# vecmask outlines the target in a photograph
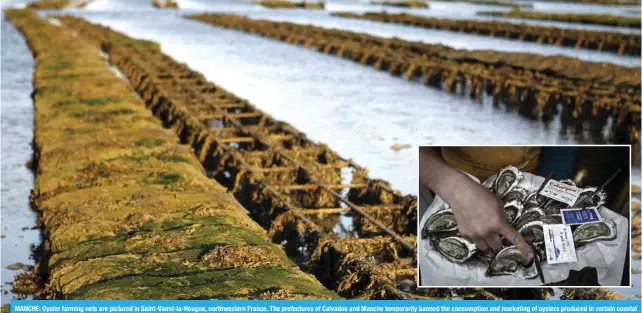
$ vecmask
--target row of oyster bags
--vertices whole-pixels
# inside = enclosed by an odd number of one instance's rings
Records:
[[[507,220],[524,238],[533,247],[539,258],[544,262],[547,258],[544,240],[544,225],[563,224],[561,210],[569,208],[589,208],[599,210],[606,201],[606,193],[595,187],[581,188],[575,202],[571,205],[542,195],[539,188],[541,184],[534,184],[532,179],[524,179],[524,174],[512,165],[500,171],[498,175],[490,178],[482,184],[503,200]],[[500,251],[479,251],[475,244],[467,238],[457,235],[457,224],[451,209],[447,206],[429,217],[421,232],[421,238],[429,240],[432,247],[448,260],[455,263],[474,262],[481,262],[487,265],[486,276],[510,275],[527,279],[538,278],[538,273],[533,262],[524,265],[520,251],[506,239],[502,240],[504,245]],[[600,221],[571,226],[573,240],[575,247],[599,240],[614,240],[617,234],[616,225],[613,221],[602,219]],[[558,182],[562,184],[577,187],[573,181],[566,179]]]

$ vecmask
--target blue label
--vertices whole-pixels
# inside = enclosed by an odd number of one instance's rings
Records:
[[[561,210],[562,217],[565,224],[569,225],[590,223],[599,222],[601,219],[599,214],[596,208],[587,208],[585,209],[565,209]]]

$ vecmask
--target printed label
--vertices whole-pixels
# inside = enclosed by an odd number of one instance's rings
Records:
[[[570,263],[577,261],[574,243],[571,229],[569,225],[555,224],[544,224],[543,227],[545,247],[547,260],[549,264]]]
[[[561,212],[563,223],[567,225],[571,225],[591,223],[597,222],[601,221],[601,217],[596,207],[591,208],[584,208],[586,209],[578,208],[562,209]]]
[[[583,189],[576,187],[570,185],[564,184],[554,180],[549,180],[545,186],[539,194],[555,200],[565,203],[569,205],[573,205],[576,201],[580,194]]]

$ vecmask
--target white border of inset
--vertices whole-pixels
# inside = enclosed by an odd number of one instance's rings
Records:
[[[632,256],[633,252],[632,247],[632,211],[631,207],[632,195],[632,181],[631,177],[632,165],[631,163],[632,159],[631,153],[632,149],[632,144],[608,144],[602,145],[592,144],[588,145],[572,144],[556,145],[546,144],[542,145],[526,144],[505,145],[500,144],[496,145],[418,145],[416,152],[417,157],[416,161],[417,175],[417,234],[417,244],[416,248],[417,253],[415,256],[417,261],[416,272],[417,273],[416,280],[418,289],[429,288],[518,288],[571,288],[575,289],[594,288],[606,288],[617,289],[632,288]],[[435,148],[446,147],[598,147],[602,148],[615,147],[628,147],[629,153],[628,169],[629,177],[629,196],[628,200],[629,206],[629,214],[628,218],[629,226],[629,239],[628,243],[629,259],[628,273],[629,275],[629,286],[623,286],[619,285],[615,286],[559,286],[555,285],[523,286],[436,286],[424,286],[419,284],[420,280],[419,267],[419,246],[421,242],[421,236],[419,211],[420,183],[418,175],[419,169],[419,149],[423,147]]]

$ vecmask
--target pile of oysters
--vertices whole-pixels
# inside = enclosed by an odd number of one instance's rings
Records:
[[[542,263],[546,260],[543,228],[543,224],[563,224],[560,210],[567,208],[582,208],[595,207],[599,210],[606,200],[606,193],[594,187],[583,188],[577,200],[573,206],[538,194],[540,185],[534,186],[530,179],[524,179],[524,174],[515,167],[510,166],[500,171],[497,176],[486,181],[483,185],[491,190],[495,194],[502,199],[507,220],[524,238],[533,247]],[[521,278],[529,279],[538,278],[538,273],[533,261],[525,265],[519,250],[507,240],[503,240],[503,247],[498,251],[484,251],[478,250],[475,244],[468,239],[457,235],[457,224],[451,209],[447,206],[431,215],[421,231],[421,239],[428,239],[434,249],[451,262],[457,263],[470,262],[482,262],[487,265],[486,276],[510,275]],[[573,233],[573,239],[576,247],[598,240],[614,240],[616,236],[616,224],[612,221],[603,219],[599,222],[571,226]],[[563,180],[559,183],[575,186],[573,180]]]

